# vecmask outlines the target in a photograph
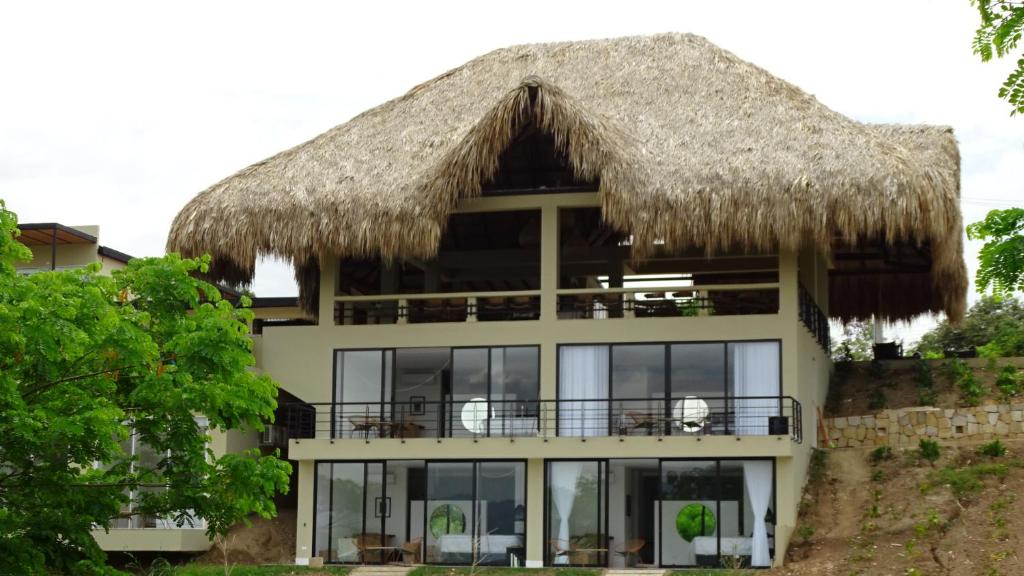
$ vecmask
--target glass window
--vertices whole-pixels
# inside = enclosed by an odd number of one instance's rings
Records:
[[[474,496],[474,464],[470,462],[438,463],[431,462],[427,466],[427,495],[426,508],[427,522],[426,539],[428,562],[459,564],[469,564],[473,562]]]
[[[518,554],[520,560],[525,560],[525,462],[480,462],[477,467],[477,504],[476,513],[478,520],[477,535],[479,543],[476,563],[484,565],[509,565],[508,554]]]
[[[765,435],[769,433],[770,418],[777,417],[781,415],[779,342],[772,342],[742,342],[729,344],[729,395],[733,398],[730,413],[735,422],[734,427],[737,434],[750,435]]]
[[[343,437],[389,435],[393,437],[441,436],[446,437],[501,435],[536,435],[539,387],[539,348],[535,346],[448,348],[414,348],[375,350],[346,350],[336,352],[335,382],[334,435]]]
[[[393,462],[321,462],[317,464],[314,552],[329,562],[378,564],[402,559],[400,549],[408,551],[407,561],[422,562],[424,514],[424,463],[420,461],[397,461]]]
[[[489,382],[488,359],[488,348],[461,348],[453,350],[453,378],[450,404],[452,408],[449,432],[452,437],[482,435],[486,435],[488,431],[489,407],[488,398]]]
[[[445,390],[450,389],[451,381],[451,348],[404,348],[395,350],[395,369],[393,398],[394,402],[393,416],[401,425],[400,429],[405,437],[436,436],[439,430],[443,430],[441,404]]]
[[[602,566],[607,564],[608,547],[606,505],[606,464],[602,461],[550,461],[548,465],[548,533],[550,537],[548,551],[549,564],[557,565]]]
[[[661,541],[659,548],[661,566],[718,566],[718,547],[717,532],[719,523],[717,461],[664,461],[662,465],[662,492],[660,522]]]
[[[658,434],[665,425],[665,368],[666,352],[665,345],[617,345],[612,347],[612,418],[618,429],[628,434]]]
[[[363,562],[360,552],[364,530],[363,515],[365,492],[364,465],[360,463],[319,463],[318,467],[317,482],[317,537],[315,545],[318,554],[330,562]]]
[[[774,553],[774,491],[773,462],[768,460],[671,461],[662,461],[660,543],[661,566],[681,566],[720,567],[725,557],[736,557],[744,566],[769,567]]]

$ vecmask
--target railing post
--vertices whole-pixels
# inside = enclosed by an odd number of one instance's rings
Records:
[[[477,322],[477,296],[471,296],[467,298],[467,322]]]
[[[408,306],[408,300],[404,298],[400,298],[397,302],[396,317],[396,324],[408,324],[408,315],[409,311]]]

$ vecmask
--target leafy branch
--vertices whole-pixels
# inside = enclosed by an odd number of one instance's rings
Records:
[[[972,4],[977,8],[981,21],[972,43],[973,52],[979,56],[984,63],[996,58],[1003,58],[1016,49],[1021,39],[1024,22],[1024,2],[1016,2],[1004,0],[972,0]],[[1012,107],[1011,115],[1024,112],[1024,54],[1016,62],[1016,69],[1009,75],[1000,88],[998,93],[999,97],[1008,101]]]

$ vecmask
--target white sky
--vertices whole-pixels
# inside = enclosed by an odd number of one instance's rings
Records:
[[[307,139],[482,53],[511,44],[679,31],[696,33],[806,90],[834,109],[859,121],[952,124],[961,144],[964,221],[979,221],[989,209],[1024,204],[1024,118],[1009,118],[1009,107],[994,95],[1013,62],[980,63],[969,48],[978,17],[967,0],[815,2],[602,2],[426,2],[17,2],[0,4],[0,195],[24,222],[52,221],[101,225],[101,243],[136,256],[162,254],[170,223],[177,211],[196,193],[239,169]],[[278,262],[260,265],[253,289],[261,296],[296,294],[290,269]],[[911,341],[931,322],[919,322],[898,332]],[[966,246],[967,263],[974,273],[978,243]]]

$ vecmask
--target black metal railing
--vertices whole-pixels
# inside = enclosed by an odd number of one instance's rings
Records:
[[[703,295],[699,292],[691,291],[660,292],[650,293],[639,291],[635,293],[611,292],[603,294],[583,294],[559,295],[557,305],[559,318],[581,318],[594,319],[632,317],[636,318],[659,317],[714,316],[772,314],[778,313],[778,291],[774,289],[754,289],[711,292]],[[635,295],[644,295],[641,300]],[[624,297],[628,294],[633,297]]]
[[[470,438],[654,436],[787,435],[797,442],[802,442],[802,416],[800,402],[788,396],[704,397],[687,396],[666,398],[527,400],[489,400],[478,398],[464,400],[387,402],[299,403],[284,405],[284,417],[290,438],[357,438],[365,440],[387,438]]]
[[[257,319],[252,320],[252,328],[251,333],[255,335],[261,335],[265,329],[270,328],[284,326],[312,326],[317,324],[315,320],[305,319]]]
[[[447,322],[535,320],[540,317],[540,300],[539,296],[495,297],[480,296],[476,298],[398,299],[359,301],[338,301],[335,307],[335,323],[350,325],[442,323]]]
[[[827,317],[815,301],[808,290],[801,283],[799,286],[799,312],[800,320],[811,333],[820,346],[824,349],[827,354],[831,354],[831,348],[830,325]]]

